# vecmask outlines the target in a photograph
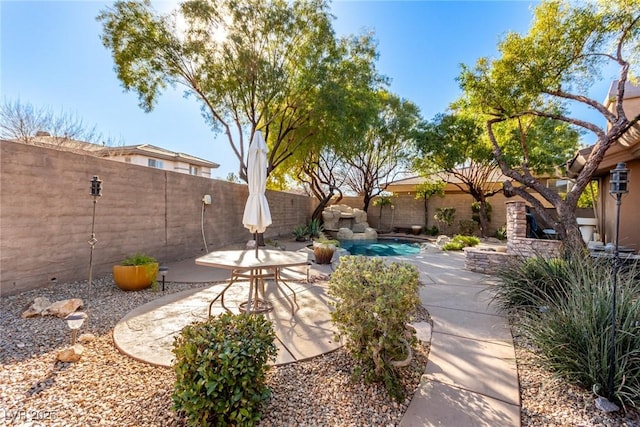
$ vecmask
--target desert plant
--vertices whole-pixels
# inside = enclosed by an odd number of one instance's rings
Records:
[[[402,391],[396,371],[397,367],[395,361],[409,358],[411,349],[410,345],[415,342],[415,337],[407,332],[406,324],[419,303],[418,288],[418,272],[415,266],[405,263],[385,263],[380,257],[343,256],[339,266],[330,278],[328,294],[335,299],[332,319],[337,327],[339,335],[345,339],[345,347],[359,364],[355,375],[362,372],[366,381],[382,381],[392,397],[402,399]]]
[[[619,273],[618,280],[615,341],[614,385],[612,393],[607,388],[610,369],[609,350],[612,337],[611,316],[613,293],[611,284],[613,280],[612,269],[605,264],[583,257],[584,263],[572,262],[567,265],[572,271],[564,277],[564,297],[549,295],[544,299],[549,302],[547,310],[528,310],[524,330],[541,352],[541,363],[548,369],[565,378],[618,402],[625,406],[640,406],[640,325],[639,321],[640,305],[640,285],[634,277],[636,273],[634,269]]]
[[[449,251],[460,251],[467,246],[463,243],[458,241],[458,242],[451,241],[446,243],[442,246],[442,250]]]
[[[502,226],[496,230],[495,237],[500,240],[503,241],[507,240],[507,234],[506,225],[505,225],[503,226]]]
[[[298,225],[293,229],[292,233],[296,240],[297,241],[305,241],[309,233],[307,226],[303,225]]]
[[[543,307],[557,299],[566,297],[566,285],[569,275],[573,274],[571,271],[581,267],[571,265],[583,262],[583,258],[570,257],[566,259],[537,256],[533,257],[514,257],[496,272],[500,282],[495,286],[494,302],[503,310],[516,309],[528,307]],[[592,262],[589,260],[584,260],[584,262]]]
[[[263,316],[256,316],[243,313],[236,315],[226,312],[205,322],[194,323],[185,327],[175,339],[173,350],[175,357],[173,367],[176,377],[173,398],[175,410],[185,414],[189,425],[194,426],[247,426],[254,425],[260,418],[259,408],[271,393],[265,384],[267,372],[269,368],[267,362],[275,359],[278,350],[274,344],[275,334],[271,322]]]
[[[312,238],[315,238],[320,237],[321,233],[324,231],[324,227],[320,220],[316,218],[309,221],[306,228],[307,228],[308,235]]]

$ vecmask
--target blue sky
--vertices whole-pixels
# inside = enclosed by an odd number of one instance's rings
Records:
[[[109,2],[87,1],[25,1],[1,0],[0,5],[0,90],[2,97],[79,115],[87,125],[96,125],[104,134],[131,144],[148,143],[172,150],[191,154],[221,164],[212,176],[223,178],[230,172],[237,172],[238,164],[225,138],[212,132],[201,117],[198,103],[192,98],[184,99],[181,91],[165,92],[152,113],[145,113],[138,107],[136,93],[125,93],[116,77],[110,55],[99,40],[101,28],[95,17]],[[334,27],[339,36],[373,29],[376,35],[380,56],[377,66],[380,72],[391,79],[391,91],[418,104],[424,118],[429,119],[446,109],[460,94],[456,79],[462,63],[471,65],[482,56],[496,57],[498,40],[508,31],[527,32],[532,18],[532,1],[333,1],[332,12],[336,17]],[[604,99],[611,80],[604,80],[594,86],[590,95],[599,100]],[[603,124],[586,109],[576,114]],[[156,8],[171,9],[172,2],[156,3]]]

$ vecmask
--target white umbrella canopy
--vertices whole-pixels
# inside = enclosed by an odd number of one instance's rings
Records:
[[[249,195],[247,199],[243,216],[243,224],[252,234],[263,233],[272,222],[269,206],[265,195],[267,168],[267,147],[261,131],[256,131],[249,149],[247,168],[247,172]],[[257,252],[257,240],[256,242],[256,254]]]

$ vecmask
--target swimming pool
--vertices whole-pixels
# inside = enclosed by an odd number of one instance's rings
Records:
[[[340,247],[346,250],[352,255],[379,256],[397,256],[414,255],[420,253],[421,248],[421,244],[416,242],[400,239],[380,239],[376,241],[370,240],[349,240],[340,242]]]

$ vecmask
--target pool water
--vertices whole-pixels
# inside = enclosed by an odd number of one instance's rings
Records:
[[[399,239],[391,239],[387,240],[379,240],[375,241],[371,240],[362,240],[340,241],[340,247],[350,252],[351,255],[380,256],[395,256],[414,255],[419,253],[421,249],[420,243]]]

